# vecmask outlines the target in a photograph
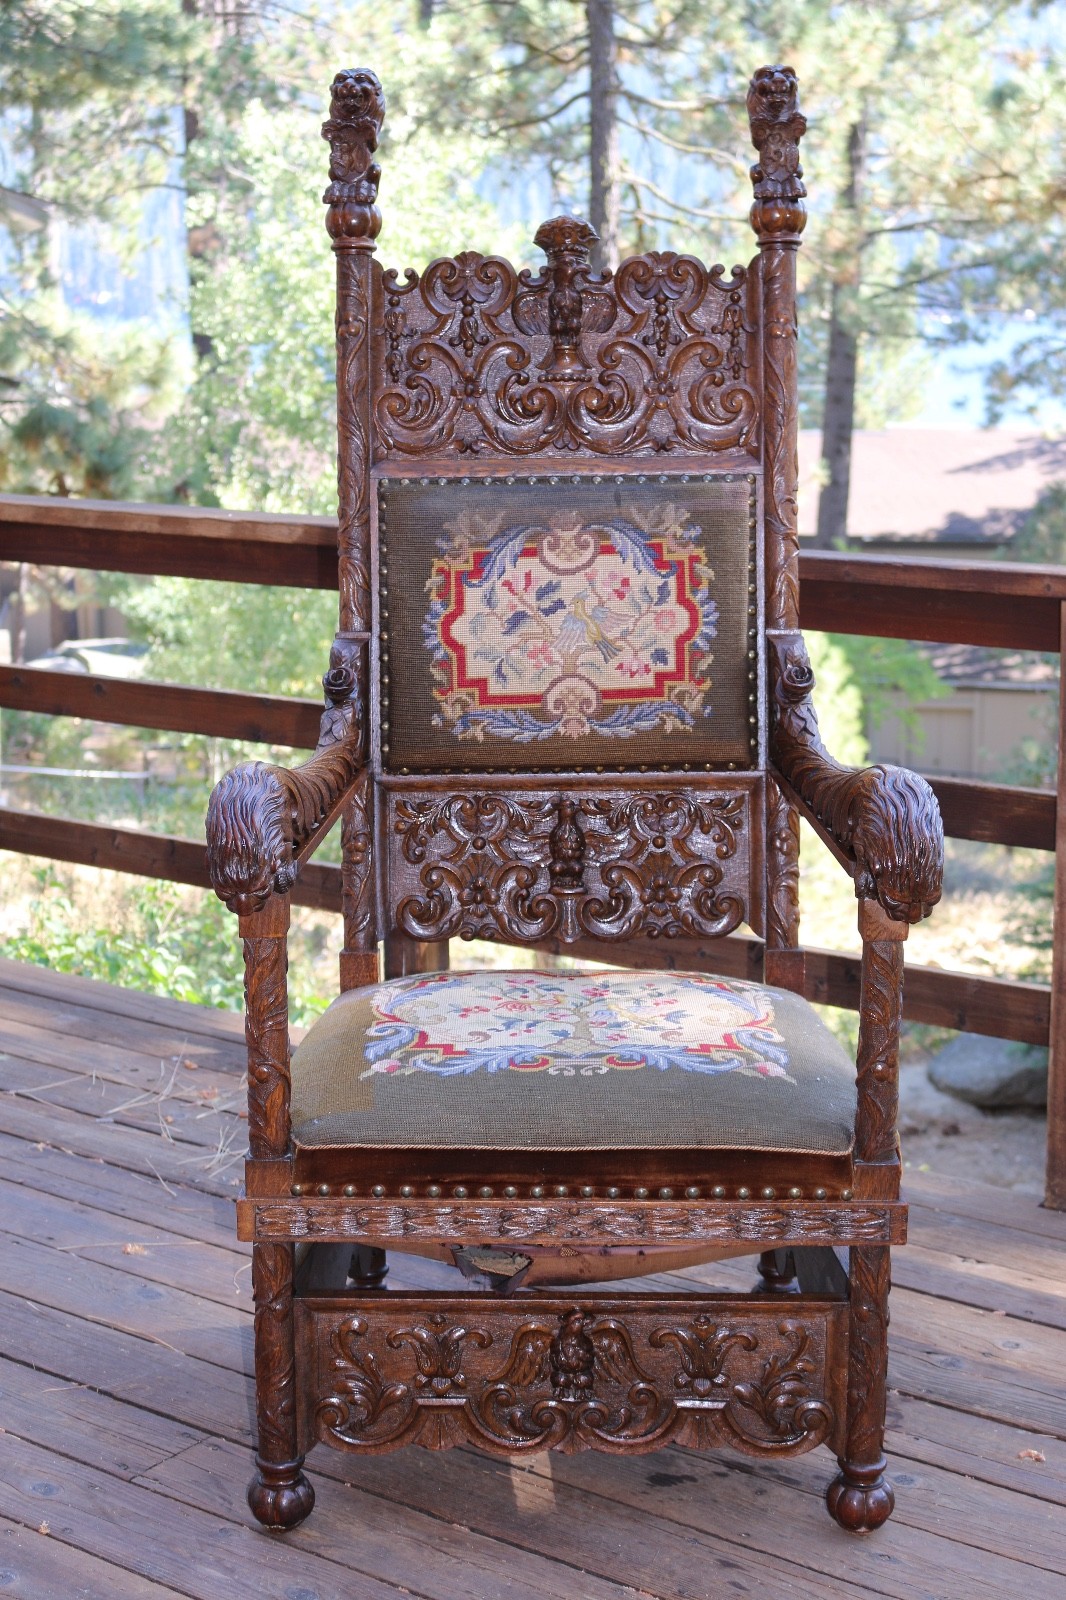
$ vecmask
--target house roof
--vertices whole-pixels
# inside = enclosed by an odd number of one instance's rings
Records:
[[[1055,479],[1066,479],[1066,437],[1047,437],[1034,431],[1005,430],[888,428],[854,433],[849,508],[849,536],[858,541],[925,544],[1001,545],[1012,538],[1042,491]],[[816,531],[821,435],[817,430],[801,430],[799,438],[799,529],[801,536],[813,536]]]
[[[1057,658],[1048,658],[1034,652],[960,644],[921,644],[917,646],[930,662],[942,682],[954,688],[1003,688],[1054,691],[1058,685],[1059,671]]]

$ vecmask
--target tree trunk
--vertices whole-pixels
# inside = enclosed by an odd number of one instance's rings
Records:
[[[617,43],[614,31],[614,0],[586,0],[590,71],[590,190],[589,221],[599,236],[599,243],[592,253],[592,264],[597,271],[613,268],[618,262],[620,200],[617,106]]]
[[[851,456],[858,357],[858,338],[841,317],[841,302],[847,292],[835,283],[832,292],[829,341],[822,432],[822,485],[819,496],[815,548],[833,549],[847,538]]]
[[[859,348],[859,340],[854,318],[856,300],[861,281],[861,248],[857,227],[867,148],[865,115],[848,132],[848,180],[843,199],[855,222],[853,255],[845,273],[833,283],[830,306],[830,322],[822,429],[822,486],[819,496],[815,548],[825,549],[839,546],[847,538],[851,458]]]

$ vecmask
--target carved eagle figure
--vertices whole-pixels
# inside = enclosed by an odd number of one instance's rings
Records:
[[[526,1323],[515,1331],[507,1364],[498,1380],[520,1389],[535,1387],[549,1381],[557,1399],[575,1401],[591,1399],[597,1375],[626,1388],[635,1381],[649,1381],[635,1359],[627,1330],[612,1318],[593,1323],[588,1313],[574,1307],[562,1313],[559,1326],[554,1330],[541,1323]]]

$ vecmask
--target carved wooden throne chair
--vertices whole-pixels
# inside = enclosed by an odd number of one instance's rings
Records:
[[[294,1527],[314,1504],[302,1458],[316,1441],[357,1453],[468,1442],[502,1455],[546,1447],[643,1452],[674,1442],[778,1458],[826,1444],[840,1460],[826,1500],[841,1527],[867,1532],[893,1509],[883,1454],[890,1246],[906,1237],[895,1121],[904,937],[940,896],[943,841],[935,799],[920,778],[892,768],[842,768],[820,743],[809,662],[798,630],[795,256],[805,218],[798,145],[805,127],[791,70],[762,68],[749,88],[757,258],[731,274],[669,251],[627,259],[612,276],[590,270],[591,228],[564,216],[537,231],[547,264],[535,274],[469,251],[400,278],[375,263],[381,86],[369,70],[341,72],[332,87],[327,225],[337,257],[341,612],[317,751],[293,772],[256,762],[224,778],[207,815],[214,888],[238,916],[246,954],[250,1153],[238,1227],[253,1244],[258,1452],[249,1505],[268,1528]],[[863,950],[857,1065],[807,1004],[797,905],[798,818],[805,817],[854,880]],[[337,818],[344,842],[341,994],[290,1056],[285,989],[289,894],[302,864]],[[598,970],[451,971],[447,942],[474,937],[599,959]],[[752,1293],[613,1283],[727,1254],[762,1254]],[[435,1256],[433,1293],[384,1289],[386,1249]]]

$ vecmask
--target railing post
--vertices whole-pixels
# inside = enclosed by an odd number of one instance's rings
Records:
[[[1054,896],[1052,934],[1052,984],[1049,1050],[1047,1158],[1045,1203],[1048,1207],[1066,1210],[1066,605],[1060,603],[1060,652]]]

